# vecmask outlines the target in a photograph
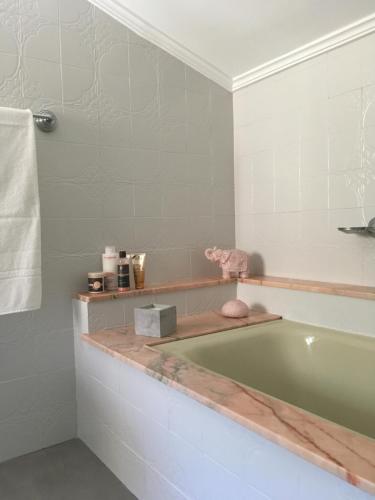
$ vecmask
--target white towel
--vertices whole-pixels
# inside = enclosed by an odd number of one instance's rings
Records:
[[[41,306],[41,259],[40,214],[35,139],[33,117],[30,110],[22,110],[0,107],[0,315],[37,309]]]

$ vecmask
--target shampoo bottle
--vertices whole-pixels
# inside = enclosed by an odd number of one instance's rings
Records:
[[[119,251],[118,272],[118,289],[121,293],[121,291],[126,291],[130,289],[129,263],[129,259],[127,256],[126,251]]]

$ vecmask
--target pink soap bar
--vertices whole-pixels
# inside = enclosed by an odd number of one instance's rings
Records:
[[[227,317],[238,318],[247,317],[249,313],[249,307],[243,301],[236,299],[235,300],[231,300],[225,303],[222,307],[221,312],[223,316]]]

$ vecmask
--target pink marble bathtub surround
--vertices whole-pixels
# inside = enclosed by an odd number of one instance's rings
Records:
[[[155,349],[155,343],[176,341],[180,339],[240,327],[246,324],[255,324],[280,318],[276,316],[262,313],[252,313],[245,320],[222,318],[219,313],[211,311],[203,314],[178,319],[178,332],[173,336],[160,339],[153,339],[135,336],[133,328],[110,329],[82,336],[83,340],[119,359],[140,369],[151,376],[180,391],[241,424],[249,429],[286,448],[303,458],[315,464],[370,493],[375,495],[375,441],[364,436],[253,389],[244,386],[231,379],[221,376],[192,363]]]

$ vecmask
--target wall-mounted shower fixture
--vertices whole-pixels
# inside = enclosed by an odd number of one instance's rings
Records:
[[[57,125],[57,119],[56,115],[52,112],[47,110],[42,110],[37,113],[33,114],[33,117],[36,124],[39,129],[44,132],[51,132],[55,130]]]
[[[375,217],[369,221],[368,226],[358,227],[339,227],[338,230],[347,234],[355,234],[375,237]]]

